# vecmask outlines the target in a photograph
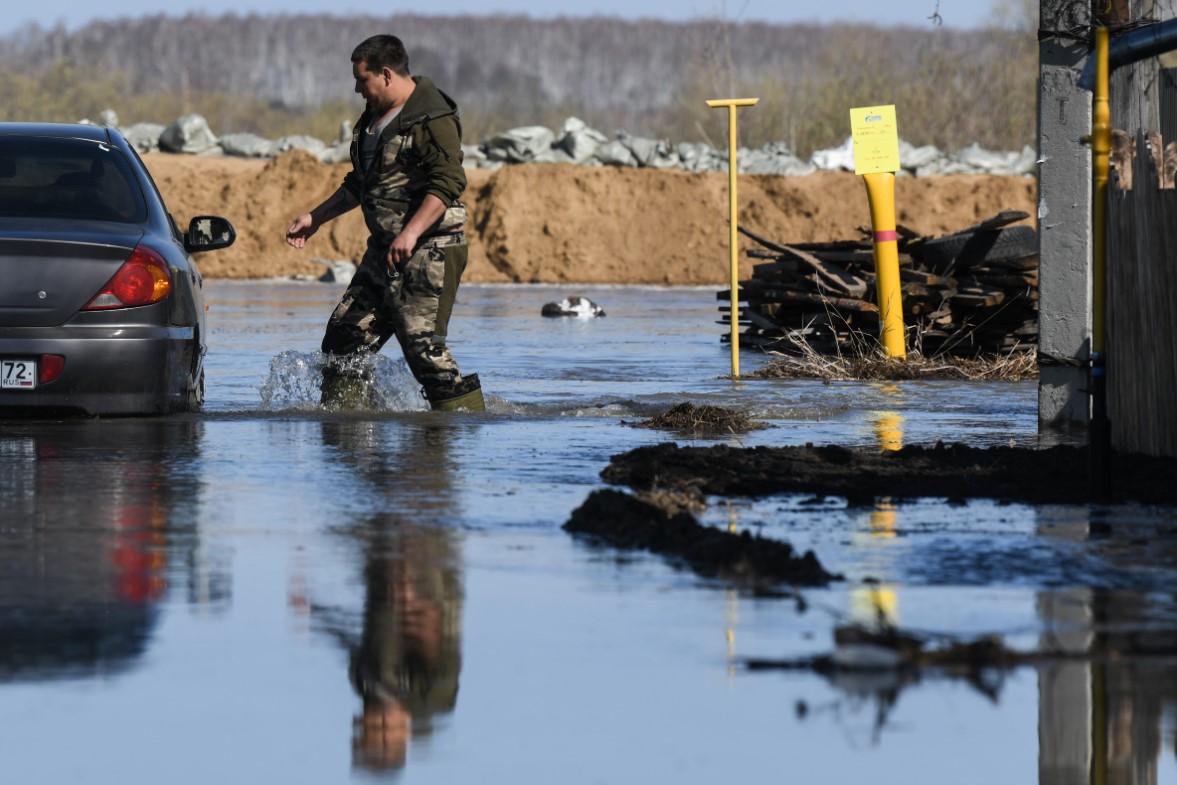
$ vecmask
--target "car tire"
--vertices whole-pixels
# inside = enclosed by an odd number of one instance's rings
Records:
[[[205,375],[203,366],[194,378],[190,375],[186,393],[184,411],[189,412],[199,412],[203,407],[205,396]]]
[[[961,232],[926,241],[923,246],[923,262],[933,269],[942,268],[952,264],[959,268],[976,265],[987,262],[997,262],[1023,258],[1038,254],[1038,242],[1036,230],[1032,226],[1018,225],[980,231]]]

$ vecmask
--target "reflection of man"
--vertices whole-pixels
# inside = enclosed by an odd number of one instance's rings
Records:
[[[356,126],[351,147],[352,170],[337,191],[311,211],[296,218],[287,231],[287,243],[299,249],[324,223],[360,205],[370,234],[368,248],[350,286],[330,318],[321,349],[334,358],[376,351],[395,333],[410,369],[434,409],[484,409],[483,398],[476,373],[463,378],[446,344],[448,323],[468,251],[463,230],[466,213],[459,199],[467,184],[462,166],[461,131],[456,104],[425,77],[410,77],[407,54],[399,38],[382,34],[363,41],[351,54],[356,90],[368,103]],[[355,396],[356,382],[337,358],[324,369],[323,403],[345,403]]]
[[[449,427],[400,427],[348,420],[323,422],[323,441],[375,491],[374,508],[385,508],[392,502],[384,496],[394,494],[399,515],[379,514],[352,523],[346,534],[361,547],[365,596],[361,630],[357,636],[352,622],[342,629],[330,622],[330,610],[320,607],[320,620],[327,623],[350,650],[350,679],[363,704],[353,726],[353,761],[356,766],[378,770],[403,767],[412,738],[432,733],[434,718],[452,712],[456,704],[461,660],[462,579],[454,531],[446,526],[452,482],[448,452]],[[413,473],[403,473],[403,466],[414,465]]]
[[[381,516],[369,523],[386,545],[370,544],[365,567],[366,598],[361,639],[352,651],[351,680],[362,700],[362,713],[357,719],[353,740],[353,761],[364,768],[383,769],[404,766],[410,736],[430,734],[434,716],[452,711],[456,703],[461,662],[460,648],[461,584],[447,530],[421,527]]]

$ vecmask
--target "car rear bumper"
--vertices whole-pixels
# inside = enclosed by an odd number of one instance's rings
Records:
[[[195,330],[191,327],[157,326],[88,326],[49,328],[0,328],[0,358],[36,358],[48,354],[64,356],[66,362],[58,379],[30,390],[0,389],[0,413],[35,413],[37,409],[81,411],[91,415],[150,414],[170,411],[182,402],[193,358]]]

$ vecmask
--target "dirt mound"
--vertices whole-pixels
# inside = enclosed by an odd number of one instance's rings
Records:
[[[517,165],[491,172],[469,169],[465,202],[470,210],[470,261],[464,281],[476,282],[598,283],[720,285],[728,276],[727,176],[667,170],[574,167],[570,165]],[[283,236],[292,219],[330,195],[341,183],[349,166],[322,164],[305,152],[293,151],[271,161],[152,153],[143,157],[180,225],[203,212],[229,217],[239,233],[235,246],[200,258],[201,271],[208,277],[251,278],[323,273],[312,257],[358,261],[365,249],[366,231],[358,210],[329,223],[301,252],[286,246]],[[869,225],[869,210],[861,178],[849,173],[819,173],[802,177],[742,175],[738,185],[741,225],[781,242],[817,242],[858,237],[857,227]],[[1019,177],[954,175],[928,178],[901,177],[896,180],[897,221],[921,234],[938,235],[961,229],[1006,208],[1035,212],[1035,182]],[[741,277],[750,276],[751,261],[741,258]]]
[[[1087,501],[1092,489],[1088,483],[1088,455],[1085,447],[1059,446],[1041,450],[1016,447],[977,448],[961,444],[905,447],[896,451],[823,446],[733,448],[728,446],[684,447],[667,443],[639,448],[614,456],[601,475],[605,481],[642,490],[657,487],[668,489],[689,486],[705,494],[761,496],[789,492],[841,496],[856,504],[871,504],[876,497],[912,498],[937,497],[958,500],[981,498],[1038,503],[1073,503]],[[1177,493],[1172,481],[1177,460],[1117,453],[1113,461],[1113,498],[1148,503],[1174,503]]]
[[[586,535],[601,543],[621,549],[645,550],[679,560],[700,574],[746,584],[782,582],[802,586],[823,586],[842,577],[826,571],[811,550],[799,555],[790,544],[754,536],[747,532],[734,534],[700,524],[687,512],[668,513],[655,505],[615,490],[605,489],[592,492],[583,504],[573,512],[563,528],[573,534]]]

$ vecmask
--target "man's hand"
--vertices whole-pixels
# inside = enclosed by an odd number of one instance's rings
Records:
[[[405,262],[410,259],[416,250],[419,234],[406,227],[395,239],[390,247],[386,256],[386,263],[391,267]]]
[[[292,247],[301,249],[305,246],[306,240],[316,232],[318,228],[311,213],[305,213],[295,219],[287,231],[286,236],[286,242]]]
[[[358,205],[358,200],[342,186],[322,203],[310,211],[296,218],[287,231],[286,240],[291,247],[302,249],[305,245],[307,240],[324,224],[340,215],[349,211]]]
[[[417,249],[418,242],[422,234],[442,217],[447,209],[445,205],[435,194],[427,194],[416,211],[394,240],[386,256],[386,262],[390,267],[404,262],[411,258]]]

